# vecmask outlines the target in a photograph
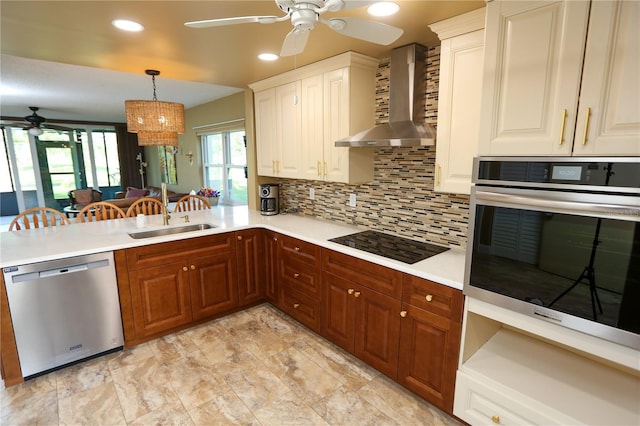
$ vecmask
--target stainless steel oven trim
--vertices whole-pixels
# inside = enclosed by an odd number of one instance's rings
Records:
[[[471,286],[470,279],[476,211],[478,205],[488,205],[500,207],[526,208],[550,212],[574,214],[607,218],[636,222],[640,222],[640,198],[627,196],[579,193],[511,188],[473,186],[471,190],[469,213],[468,242],[466,251],[463,292],[466,296],[492,303],[544,321],[553,323],[640,350],[640,335],[560,312]],[[596,207],[564,211],[562,207],[572,207],[579,202]],[[605,214],[597,210],[606,205],[605,210],[612,207],[616,213]],[[535,206],[536,202],[542,203],[543,207]]]
[[[487,185],[492,186],[523,187],[540,188],[542,184],[533,182],[519,182],[499,180],[478,179],[480,163],[481,161],[524,162],[549,162],[570,163],[577,162],[581,163],[588,162],[615,163],[636,163],[640,166],[640,157],[475,157],[473,161],[472,172],[472,180],[474,184]],[[600,192],[613,192],[629,194],[636,194],[640,195],[640,188],[610,187],[577,185],[564,183],[560,184],[550,183],[543,183],[544,189],[558,189],[583,191],[588,190]]]

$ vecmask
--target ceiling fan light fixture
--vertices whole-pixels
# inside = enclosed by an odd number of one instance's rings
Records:
[[[263,61],[274,61],[280,58],[279,57],[277,54],[271,53],[260,53],[258,56],[259,59]]]
[[[156,94],[155,77],[161,73],[156,70],[145,70],[146,74],[152,76],[153,88],[153,100],[125,100],[125,108],[127,123],[127,130],[132,133],[138,133],[138,145],[170,145],[177,146],[178,135],[185,132],[184,104],[173,102],[158,101]],[[157,141],[164,141],[169,143],[160,143]]]
[[[112,25],[118,29],[125,31],[132,32],[139,32],[144,30],[144,26],[137,22],[129,20],[123,19],[116,19],[112,21]]]
[[[35,136],[39,136],[43,134],[44,133],[42,129],[38,127],[32,127],[28,129],[28,133],[31,135]]]
[[[379,17],[390,16],[398,12],[399,10],[399,6],[397,3],[390,1],[382,1],[371,4],[367,9],[368,14]]]

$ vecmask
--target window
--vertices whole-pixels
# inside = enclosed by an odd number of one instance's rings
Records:
[[[204,186],[221,191],[221,202],[225,204],[243,205],[248,203],[247,182],[246,139],[244,130],[232,130],[201,135],[203,158]]]

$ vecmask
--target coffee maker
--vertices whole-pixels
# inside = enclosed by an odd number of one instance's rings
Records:
[[[259,184],[260,206],[260,210],[262,215],[275,215],[279,213],[279,185],[277,184]]]

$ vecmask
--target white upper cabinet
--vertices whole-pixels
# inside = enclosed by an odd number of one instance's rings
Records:
[[[435,192],[446,192],[464,194],[470,193],[473,158],[477,152],[480,115],[484,35],[485,7],[471,12],[430,25],[431,29],[436,32],[441,40],[440,59],[440,71],[438,105],[438,120],[436,146],[436,175],[434,187]]]
[[[606,1],[594,1],[591,6],[590,18],[576,129],[576,140],[574,146],[574,155],[640,155],[640,2],[631,0],[622,2]]]
[[[361,183],[373,180],[373,151],[369,149],[336,148],[334,144],[336,140],[349,136],[374,125],[375,105],[375,76],[378,60],[355,53],[350,52],[249,85],[254,91],[258,169],[258,175],[349,183]],[[274,99],[271,103],[264,100],[272,90]],[[275,130],[270,123],[263,123],[264,120],[274,120]]]

